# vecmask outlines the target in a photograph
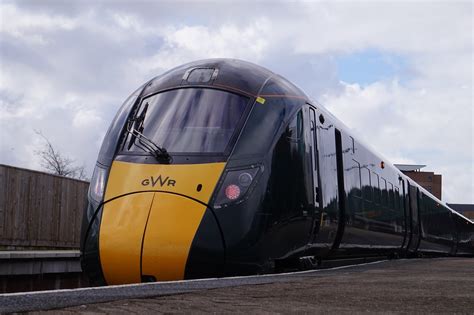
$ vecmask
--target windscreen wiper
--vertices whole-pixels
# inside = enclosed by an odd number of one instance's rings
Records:
[[[143,129],[143,125],[145,118],[145,117],[149,104],[150,103],[146,102],[143,109],[139,115],[135,117],[130,119],[127,123],[127,132],[131,134],[131,138],[128,145],[127,149],[130,150],[133,144],[134,146],[135,142],[137,136],[133,133],[131,133],[129,129],[136,130],[140,133],[142,133],[144,128]]]
[[[134,144],[139,148],[144,151],[152,154],[158,161],[163,162],[169,163],[173,160],[166,149],[159,146],[143,134],[144,127],[143,126],[149,103],[147,102],[144,107],[140,114],[134,118],[130,119],[127,123],[127,133],[131,135],[128,145],[128,149],[129,151]],[[138,138],[138,142],[136,141]]]
[[[134,126],[133,127],[127,126],[127,132],[133,137],[130,141],[142,150],[151,154],[160,162],[171,163],[172,159],[170,155],[165,148],[159,146],[143,134],[140,131],[136,130]],[[138,139],[138,142],[135,140]]]

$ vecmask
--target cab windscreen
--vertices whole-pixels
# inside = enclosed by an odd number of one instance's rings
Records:
[[[128,123],[127,129],[128,133],[123,144],[122,150],[142,153],[147,144],[156,144],[159,148],[171,153],[202,153],[215,154],[224,153],[231,144],[232,137],[249,101],[247,97],[215,89],[199,88],[186,88],[162,92],[143,99]]]

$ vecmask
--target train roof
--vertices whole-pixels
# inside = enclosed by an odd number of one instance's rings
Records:
[[[235,59],[222,59],[209,59],[196,61],[188,63],[170,70],[154,78],[147,83],[145,88],[142,93],[143,96],[153,94],[163,90],[192,86],[198,86],[220,88],[233,91],[237,93],[244,94],[252,97],[263,96],[292,96],[305,99],[308,99],[304,92],[286,79],[265,68],[249,62]]]

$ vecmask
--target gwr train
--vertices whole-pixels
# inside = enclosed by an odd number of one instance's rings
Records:
[[[318,103],[312,101],[292,83],[264,68],[244,61],[225,59],[211,59],[183,65],[154,78],[135,91],[123,104],[109,128],[102,145],[88,193],[88,206],[84,214],[81,245],[81,260],[83,269],[95,283],[114,284],[213,277],[271,272],[302,261],[351,257],[410,255],[425,254],[474,255],[474,223],[448,207],[354,137],[346,127]]]

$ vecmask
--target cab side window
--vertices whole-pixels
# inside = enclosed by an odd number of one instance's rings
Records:
[[[291,140],[298,141],[302,138],[303,134],[303,115],[302,111],[299,111],[294,119],[290,121],[286,131],[288,139]]]
[[[282,219],[300,216],[303,210],[307,207],[308,199],[306,187],[306,177],[312,174],[306,174],[305,169],[307,156],[305,150],[303,111],[300,110],[290,121],[277,142],[273,152],[271,173],[272,175],[273,205],[273,214]]]

